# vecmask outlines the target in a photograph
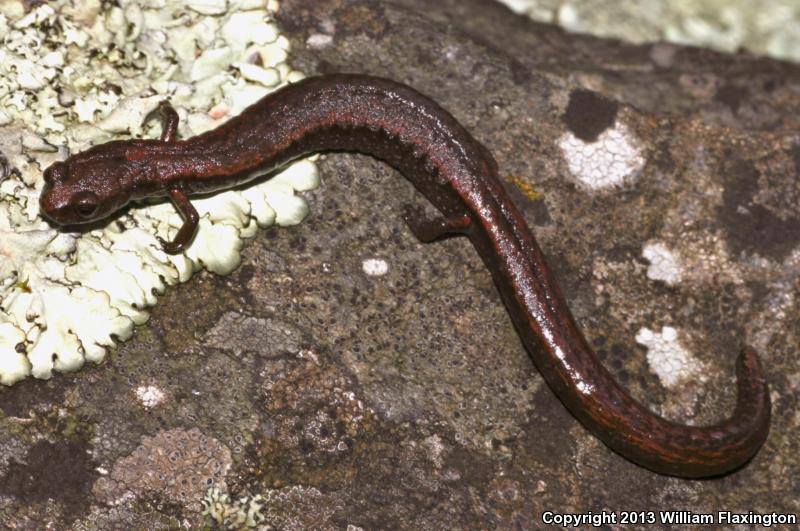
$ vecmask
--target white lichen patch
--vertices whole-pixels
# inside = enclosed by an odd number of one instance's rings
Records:
[[[163,402],[165,398],[165,393],[158,387],[152,385],[138,386],[135,392],[137,398],[142,405],[144,407],[148,409],[154,408]]]
[[[264,501],[263,497],[259,495],[242,497],[233,501],[228,494],[215,487],[211,487],[202,500],[202,514],[210,519],[221,529],[237,529],[256,528],[264,519],[262,512]]]
[[[363,272],[369,276],[382,276],[388,273],[389,265],[387,261],[383,259],[372,258],[370,259],[365,259],[362,263],[362,268]]]
[[[298,485],[268,490],[262,494],[234,499],[222,488],[214,486],[208,489],[202,500],[202,514],[214,529],[228,530],[261,529],[345,529],[341,522],[334,524],[331,520],[341,503],[335,496],[324,494],[316,488]]]
[[[618,120],[614,126],[607,129],[593,142],[586,142],[567,130],[559,139],[558,143],[572,176],[582,187],[594,191],[621,186],[631,181],[646,163],[639,140]]]
[[[40,218],[38,199],[43,184],[42,171],[55,161],[110,139],[159,136],[157,124],[142,128],[143,118],[163,100],[170,100],[181,116],[180,136],[194,136],[219,125],[268,92],[303,77],[287,65],[288,41],[279,34],[272,18],[277,2],[234,2],[210,0],[145,2],[121,0],[113,5],[60,1],[38,5],[26,12],[22,4],[8,3],[0,8],[0,156],[0,374],[0,383],[9,385],[29,375],[48,379],[54,371],[78,370],[86,360],[100,362],[112,345],[131,336],[133,326],[147,321],[147,310],[167,286],[186,281],[202,267],[223,275],[238,266],[243,239],[254,235],[260,226],[298,224],[308,213],[308,205],[298,193],[319,186],[317,168],[310,160],[296,163],[275,177],[242,191],[230,191],[193,201],[201,217],[199,234],[184,255],[165,255],[155,237],[172,238],[183,221],[169,202],[141,206],[111,220],[106,226],[84,233],[68,233]],[[147,391],[140,398],[146,407],[157,398]]]
[[[522,13],[539,22],[554,23],[570,31],[620,39],[636,43],[664,41],[708,47],[732,53],[742,48],[779,58],[794,60],[800,59],[800,9],[796,0],[772,0],[768,2],[754,2],[750,0],[675,0],[666,2],[662,0],[498,0],[516,12]]]
[[[423,445],[426,450],[429,459],[437,468],[441,468],[444,464],[444,458],[445,446],[443,441],[439,435],[434,434],[424,439]]]
[[[673,286],[677,284],[681,279],[682,269],[680,255],[662,243],[658,242],[645,244],[641,255],[651,263],[647,270],[647,277],[652,280],[662,281],[668,285]]]
[[[25,333],[11,322],[0,323],[0,348],[5,353],[0,358],[0,383],[10,385],[23,378],[29,374],[31,369],[30,363],[25,355],[16,350],[16,346],[23,343],[25,339]]]
[[[665,325],[659,333],[644,327],[638,331],[635,338],[637,342],[647,348],[647,360],[651,371],[656,374],[661,382],[665,387],[670,388],[689,380],[706,381],[705,370],[703,364],[681,345],[678,339],[677,329]]]

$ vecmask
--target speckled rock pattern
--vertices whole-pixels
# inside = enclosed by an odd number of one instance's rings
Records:
[[[773,399],[773,424],[765,447],[745,469],[721,478],[698,482],[658,476],[621,459],[581,428],[541,381],[514,330],[489,275],[466,240],[455,238],[428,245],[417,243],[399,218],[404,205],[423,203],[410,184],[384,164],[360,155],[330,154],[321,163],[323,187],[308,194],[313,214],[299,227],[262,231],[246,248],[241,266],[227,278],[205,273],[167,293],[149,321],[102,366],[0,390],[0,523],[18,529],[158,529],[210,525],[200,511],[200,482],[210,481],[233,496],[263,496],[263,526],[291,529],[433,529],[540,528],[542,511],[658,510],[800,512],[800,418],[796,413],[800,383],[800,209],[799,68],[785,63],[661,45],[638,47],[567,34],[516,16],[491,1],[394,2],[284,0],[279,22],[294,46],[293,66],[308,73],[355,71],[390,77],[410,84],[443,104],[494,152],[509,190],[537,235],[591,344],[616,377],[651,409],[680,422],[707,424],[728,414],[734,401],[733,359],[744,341],[761,351]],[[568,134],[587,143],[622,125],[645,162],[617,185],[588,189],[572,174],[559,139]],[[675,327],[682,346],[706,369],[667,389],[648,365],[646,350],[635,342],[637,330]],[[670,286],[649,278],[642,248],[657,241],[681,256],[681,279]],[[384,261],[389,269],[383,275],[366,275],[362,263],[370,258]],[[140,389],[159,389],[162,399],[143,403]]]

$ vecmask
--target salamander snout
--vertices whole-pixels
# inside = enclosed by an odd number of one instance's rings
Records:
[[[51,186],[66,179],[67,175],[67,165],[63,162],[57,161],[47,168],[43,174],[45,183]]]
[[[41,214],[52,221],[61,224],[71,223],[67,220],[68,200],[68,196],[64,193],[65,189],[63,184],[67,177],[67,166],[62,162],[56,162],[45,170],[43,175],[45,183],[39,201]]]

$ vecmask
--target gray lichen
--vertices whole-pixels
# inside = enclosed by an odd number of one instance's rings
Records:
[[[210,485],[223,481],[232,463],[231,452],[227,447],[216,440],[203,434],[198,428],[188,430],[178,429],[162,431],[151,437],[144,437],[140,445],[132,454],[117,461],[108,476],[100,478],[94,486],[94,491],[98,498],[112,505],[117,505],[128,499],[156,495],[170,502],[179,503],[199,511],[199,501]]]

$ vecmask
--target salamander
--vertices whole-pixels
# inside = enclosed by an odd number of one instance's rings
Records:
[[[49,166],[44,173],[45,184],[39,201],[42,214],[57,225],[79,225],[107,218],[132,201],[168,195],[184,222],[172,241],[160,240],[166,253],[184,251],[197,230],[198,216],[188,196],[222,190],[238,185],[313,152],[357,151],[381,159],[401,172],[441,213],[427,218],[419,212],[405,212],[405,221],[417,239],[426,243],[447,235],[466,235],[490,271],[518,332],[539,372],[564,405],[588,430],[616,452],[635,463],[661,474],[692,478],[720,475],[738,468],[750,460],[766,440],[770,422],[770,398],[759,357],[753,349],[745,346],[737,360],[737,402],[730,418],[711,426],[686,426],[658,416],[631,397],[602,365],[582,334],[532,232],[501,183],[495,158],[449,112],[411,87],[386,79],[350,73],[307,78],[274,91],[215,129],[185,140],[177,139],[178,115],[167,102],[160,107],[163,126],[161,138],[113,141],[96,146]]]

